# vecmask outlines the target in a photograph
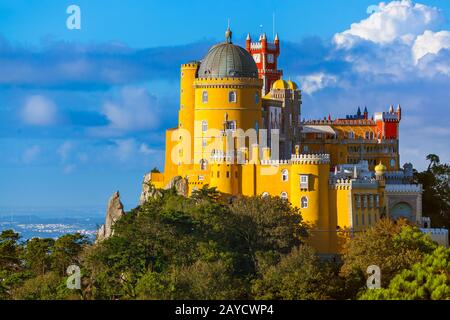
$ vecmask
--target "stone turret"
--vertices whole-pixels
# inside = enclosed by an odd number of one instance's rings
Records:
[[[114,233],[113,228],[114,224],[119,220],[125,215],[123,204],[121,203],[120,196],[119,192],[115,192],[109,201],[105,220],[105,224],[101,226],[97,233],[97,237],[96,241],[97,243],[105,240],[111,237]]]

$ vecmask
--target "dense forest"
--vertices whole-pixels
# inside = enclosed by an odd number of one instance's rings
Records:
[[[37,238],[21,242],[20,235],[8,229],[0,234],[0,299],[31,299],[36,300],[73,299],[262,299],[450,299],[450,250],[438,246],[416,227],[401,220],[394,222],[384,218],[366,232],[357,234],[347,242],[343,255],[338,259],[326,259],[317,255],[308,244],[308,229],[301,216],[301,212],[282,199],[269,197],[238,198],[231,203],[222,201],[215,189],[203,188],[187,198],[178,195],[174,189],[161,191],[160,195],[128,213],[115,224],[113,237],[93,245],[81,234],[65,235],[56,240]],[[414,173],[416,181],[424,185],[424,215],[429,216],[441,226],[449,227],[450,185],[450,170],[448,165],[441,164],[437,156],[429,155],[430,165],[426,171]],[[367,288],[367,268],[371,265],[378,265],[381,270],[381,289],[372,290]],[[81,289],[68,289],[66,267],[76,264],[81,270]]]

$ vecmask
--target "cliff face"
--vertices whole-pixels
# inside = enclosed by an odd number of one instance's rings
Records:
[[[124,209],[123,208],[123,204],[121,203],[120,196],[119,192],[115,192],[109,201],[105,220],[105,224],[101,226],[97,233],[97,238],[96,242],[100,242],[107,239],[113,235],[113,226],[119,219],[125,215]]]

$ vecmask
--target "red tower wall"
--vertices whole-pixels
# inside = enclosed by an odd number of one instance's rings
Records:
[[[265,37],[266,36],[262,36],[258,42],[252,42],[249,36],[247,39],[246,44],[246,48],[248,52],[252,55],[254,59],[258,69],[259,78],[264,81],[263,88],[263,95],[267,94],[270,90],[273,83],[278,80],[282,78],[282,71],[278,69],[278,62],[277,62],[280,52],[280,48],[279,41],[277,37],[273,43],[269,43]]]

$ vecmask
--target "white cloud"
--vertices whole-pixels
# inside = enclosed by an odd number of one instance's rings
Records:
[[[303,92],[310,95],[319,90],[325,87],[332,86],[338,82],[336,76],[328,74],[322,72],[318,72],[304,76],[300,76],[299,79],[301,86]]]
[[[153,129],[159,124],[159,111],[155,97],[150,95],[144,88],[132,87],[126,87],[121,90],[118,101],[108,101],[103,106],[103,112],[110,122],[109,129],[124,131],[135,131]]]
[[[25,150],[22,156],[22,159],[25,164],[29,164],[35,161],[41,152],[41,150],[40,146],[36,145],[33,145]]]
[[[55,123],[57,119],[57,110],[56,106],[53,101],[41,95],[36,95],[28,97],[22,110],[22,120],[26,123],[31,125],[42,126],[46,126],[51,125]]]
[[[335,35],[334,42],[338,47],[345,47],[350,48],[361,39],[373,42],[379,44],[385,44],[397,41],[411,43],[417,36],[422,34],[427,30],[435,30],[446,20],[443,14],[438,8],[416,3],[410,0],[403,0],[399,1],[394,1],[387,3],[381,2],[378,6],[379,10],[370,15],[368,18],[351,25],[350,29]]]
[[[450,49],[450,32],[446,31],[434,32],[427,30],[421,35],[417,37],[412,48],[414,59],[416,63],[423,57],[428,54],[435,54],[439,53],[443,49]]]

